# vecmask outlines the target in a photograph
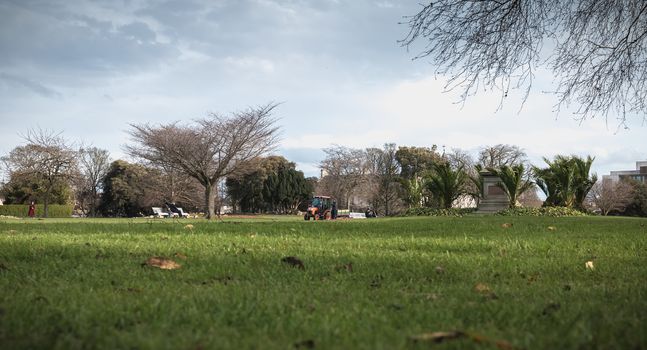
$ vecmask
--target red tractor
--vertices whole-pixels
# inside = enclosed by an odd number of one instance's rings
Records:
[[[311,218],[314,220],[326,220],[335,219],[337,215],[337,210],[336,203],[335,199],[328,196],[315,196],[307,210],[306,214],[304,216],[304,220],[310,220]]]

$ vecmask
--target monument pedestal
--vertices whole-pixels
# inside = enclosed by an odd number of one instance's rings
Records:
[[[495,213],[508,208],[509,200],[507,194],[497,185],[500,181],[499,177],[487,171],[481,171],[481,175],[483,182],[483,197],[480,201],[476,213]]]

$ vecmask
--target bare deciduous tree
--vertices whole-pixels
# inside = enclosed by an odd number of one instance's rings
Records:
[[[108,171],[110,166],[110,162],[109,151],[95,147],[88,147],[79,149],[79,168],[81,180],[80,183],[81,188],[77,189],[80,194],[80,202],[87,202],[88,216],[96,216],[96,209],[98,205],[99,195],[102,180]],[[85,204],[81,206],[85,209]]]
[[[609,113],[618,113],[621,125],[625,123],[628,115],[634,114],[646,119],[647,106],[647,1],[587,0],[567,1],[555,0],[438,0],[423,6],[417,14],[406,18],[410,31],[401,44],[409,48],[418,40],[426,41],[426,46],[418,56],[431,58],[440,74],[449,74],[447,89],[463,89],[462,100],[475,93],[482,86],[500,90],[502,101],[511,89],[523,89],[527,98],[537,69],[544,68],[552,70],[557,82],[558,109],[573,102],[577,105],[576,114],[582,120],[596,116],[608,117]]]
[[[487,146],[482,148],[479,153],[478,162],[483,168],[499,168],[503,166],[512,166],[522,164],[524,164],[526,160],[526,153],[516,145],[499,144],[494,146]]]
[[[75,175],[77,163],[76,159],[77,153],[69,142],[59,134],[48,130],[38,129],[32,129],[22,136],[27,143],[23,146],[19,146],[15,148],[6,156],[1,158],[10,174],[18,175],[35,176],[42,181],[44,193],[43,194],[44,216],[47,217],[51,194],[53,189],[57,186],[60,181],[67,181]]]
[[[400,200],[402,188],[400,181],[400,164],[398,163],[396,155],[397,149],[395,144],[391,143],[384,145],[383,149],[373,148],[366,149],[366,152],[369,164],[371,164],[369,173],[367,174],[374,184],[372,193],[374,209],[379,210],[383,216],[390,216],[399,209],[401,202]]]
[[[604,180],[606,181],[600,181],[594,184],[591,190],[588,194],[589,200],[592,204],[600,210],[601,214],[606,216],[612,211],[622,211],[632,202],[634,187],[625,181],[612,182],[614,181]]]
[[[323,150],[326,154],[326,158],[321,162],[320,167],[322,171],[322,178],[318,186],[318,190],[323,190],[337,199],[341,203],[346,202],[346,207],[349,208],[353,193],[365,180],[365,175],[367,172],[366,152],[361,149],[356,149],[339,146],[334,146]]]
[[[130,134],[135,144],[126,147],[126,151],[131,155],[148,161],[154,164],[166,165],[182,171],[186,175],[195,178],[204,188],[206,217],[210,219],[216,216],[216,197],[217,187],[224,178],[237,170],[237,166],[243,162],[259,156],[274,148],[278,140],[278,131],[272,113],[277,105],[271,103],[262,106],[235,113],[228,118],[212,113],[207,117],[197,120],[191,124],[183,125],[178,122],[156,126],[147,124],[133,125]]]

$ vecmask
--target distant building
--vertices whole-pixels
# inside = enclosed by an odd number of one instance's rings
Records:
[[[611,181],[615,183],[621,180],[626,179],[631,179],[642,183],[647,184],[647,161],[636,161],[636,170],[612,171],[611,170],[610,175],[603,175],[603,181]]]

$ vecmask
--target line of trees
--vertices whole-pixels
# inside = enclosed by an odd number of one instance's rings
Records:
[[[437,147],[397,147],[393,144],[385,144],[383,148],[356,149],[338,146],[325,149],[326,157],[320,164],[323,175],[317,186],[317,193],[331,195],[337,198],[341,206],[359,210],[369,207],[384,215],[393,215],[412,209],[427,208],[475,207],[483,196],[481,172],[486,171],[498,176],[500,180],[498,185],[509,199],[509,207],[528,206],[561,206],[579,210],[596,210],[605,215],[615,212],[636,215],[647,215],[644,184],[627,181],[616,184],[599,181],[596,174],[591,174],[591,167],[594,161],[593,157],[566,156],[558,155],[552,159],[544,158],[545,166],[534,166],[530,164],[524,151],[517,146],[500,144],[481,148],[476,161],[467,153],[458,149],[440,153]],[[539,200],[538,189],[545,197],[544,201]]]
[[[8,179],[0,189],[7,204],[36,202],[44,206],[46,216],[49,203],[74,204],[79,214],[90,216],[141,216],[150,214],[152,207],[171,202],[193,212],[203,212],[207,218],[213,218],[223,205],[229,205],[234,211],[250,213],[292,213],[303,210],[314,193],[336,197],[339,207],[357,210],[372,209],[383,215],[395,215],[410,209],[431,208],[475,207],[483,196],[481,173],[487,170],[500,178],[499,186],[508,197],[510,207],[525,205],[563,206],[580,210],[598,209],[602,214],[619,213],[638,215],[647,215],[647,190],[644,184],[627,181],[616,183],[601,181],[590,171],[595,158],[559,155],[551,159],[544,158],[545,166],[530,166],[524,151],[516,146],[502,145],[483,147],[475,160],[466,152],[456,149],[440,152],[437,147],[398,147],[391,143],[379,148],[358,149],[336,146],[324,149],[326,157],[320,164],[322,178],[306,178],[294,163],[282,157],[264,155],[276,143],[276,131],[270,114],[276,105],[265,105],[226,117],[212,115],[190,124],[132,125],[131,134],[134,142],[125,148],[138,161],[112,160],[106,150],[71,143],[59,134],[42,130],[30,130],[24,135],[25,143],[1,158]],[[538,200],[537,189],[544,193],[545,201]]]
[[[227,177],[240,173],[248,162],[262,156],[275,148],[278,140],[278,128],[272,115],[277,104],[269,103],[261,106],[253,107],[225,116],[213,113],[188,123],[177,122],[159,125],[143,124],[132,124],[130,131],[132,143],[125,146],[127,153],[139,162],[134,164],[119,160],[110,163],[107,151],[91,147],[80,147],[71,143],[59,134],[44,130],[31,130],[24,136],[25,144],[14,149],[2,159],[9,181],[1,187],[7,203],[23,203],[35,200],[43,204],[46,217],[49,203],[76,203],[83,213],[89,215],[128,216],[144,215],[149,212],[151,206],[158,206],[167,201],[198,209],[194,199],[199,198],[203,201],[202,210],[208,219],[214,218],[221,203],[220,187]],[[202,195],[196,195],[196,189],[202,189]]]
[[[43,206],[44,217],[48,217],[50,204],[74,205],[77,214],[85,216],[140,216],[148,214],[153,206],[159,206],[166,201],[175,202],[188,209],[198,210],[200,193],[196,184],[189,179],[179,177],[166,169],[145,164],[130,163],[123,160],[111,160],[108,151],[95,147],[79,146],[67,140],[59,133],[39,129],[30,131],[24,136],[25,144],[15,148],[7,155],[1,158],[8,179],[0,188],[5,204],[25,204],[33,201]]]

